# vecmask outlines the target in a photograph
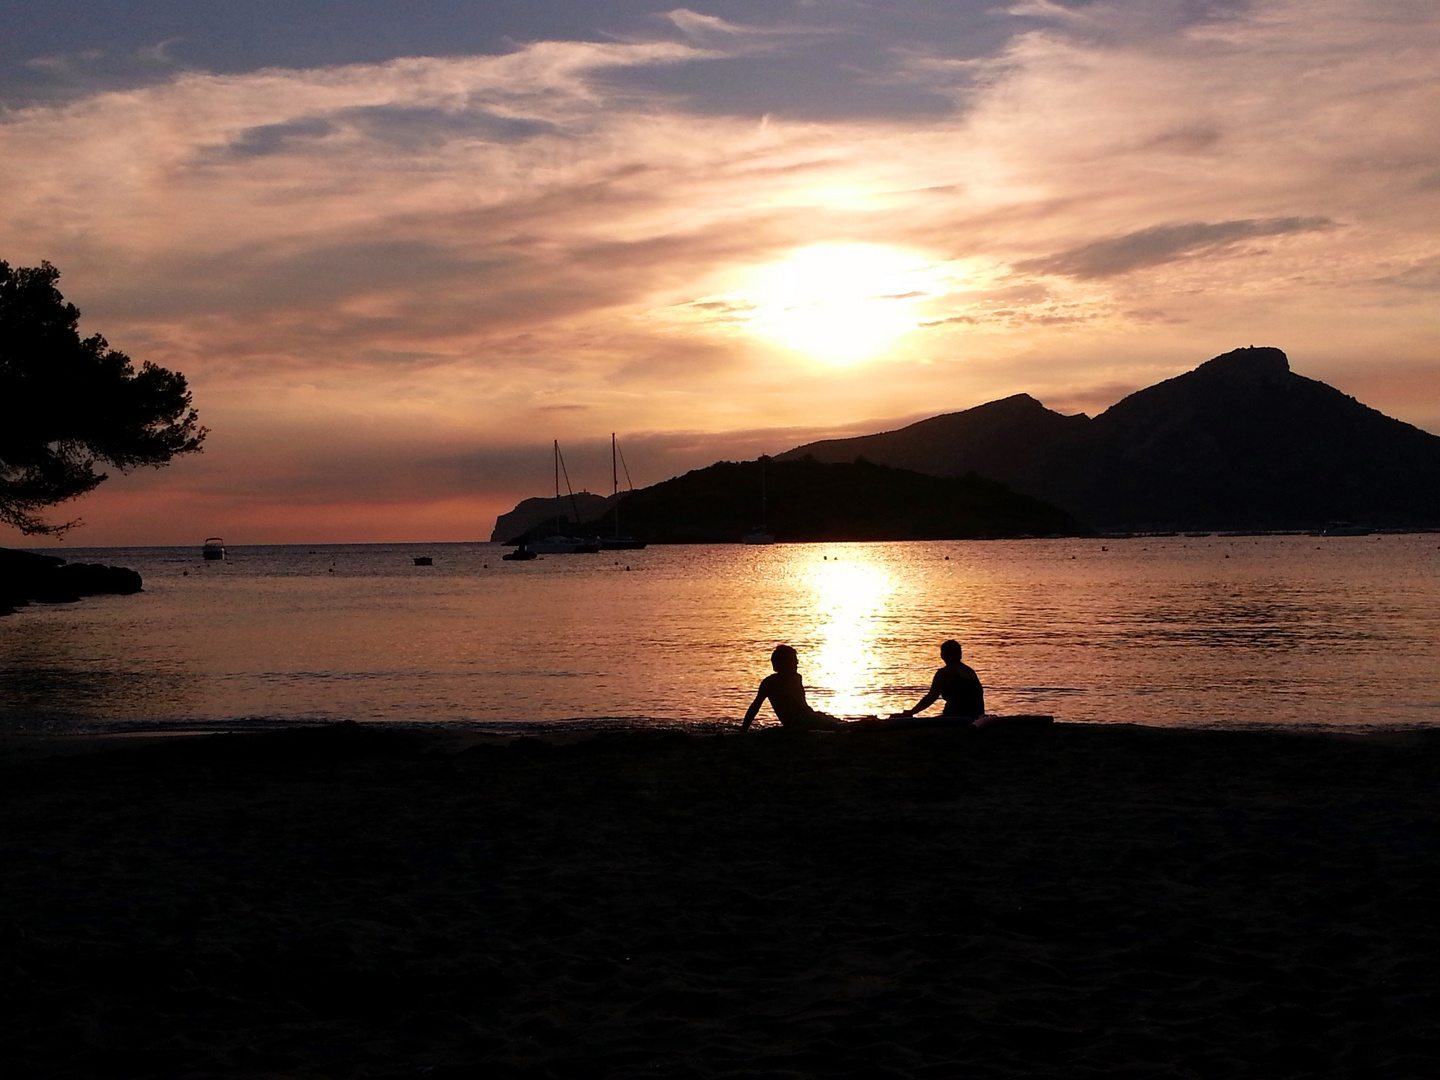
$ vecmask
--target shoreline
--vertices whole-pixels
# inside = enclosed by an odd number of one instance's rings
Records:
[[[258,717],[226,721],[59,721],[61,727],[44,730],[54,719],[35,720],[31,729],[21,726],[0,726],[0,762],[10,746],[73,745],[121,743],[139,740],[189,739],[208,736],[260,736],[307,730],[353,727],[408,734],[445,743],[474,739],[560,738],[567,741],[585,737],[664,733],[699,738],[740,734],[740,720],[683,720],[653,717],[580,717],[538,720],[368,720]],[[1055,715],[1052,725],[1058,728],[1172,732],[1259,733],[1376,738],[1440,732],[1440,720],[1400,723],[1220,721],[1172,723],[1139,723],[1132,721],[1067,720]],[[907,728],[881,729],[859,726],[860,721],[872,718],[841,718],[857,725],[853,732],[804,732],[822,737],[830,735],[896,735]],[[757,719],[750,734],[782,731],[779,721],[762,716]],[[910,730],[945,730],[948,726],[939,723]]]
[[[359,724],[216,736],[69,742],[64,753],[0,742],[0,986],[7,986],[0,1052],[27,1076],[430,1077],[716,1077],[885,1075],[905,1077],[1428,1076],[1440,1071],[1440,917],[1432,900],[1440,881],[1440,731],[1369,736],[1064,724],[1036,730],[920,730],[828,737],[767,730],[736,738],[649,731],[584,733],[572,738],[465,737]]]

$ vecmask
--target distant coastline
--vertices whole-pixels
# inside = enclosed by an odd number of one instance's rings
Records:
[[[1095,534],[1109,538],[1194,532],[1231,535],[1338,535],[1440,529],[1440,438],[1371,409],[1324,383],[1296,375],[1279,348],[1251,347],[1219,355],[1184,374],[1133,393],[1098,416],[1062,415],[1024,393],[879,434],[805,444],[765,460],[778,480],[787,465],[802,462],[893,470],[889,492],[857,473],[842,483],[828,481],[829,502],[786,491],[771,501],[779,539],[867,540]],[[655,543],[731,541],[758,523],[762,512],[760,479],[733,471],[756,463],[722,463],[619,497],[627,528]],[[498,520],[494,540],[511,541],[549,529],[597,526],[614,503],[589,494],[578,523],[552,500],[530,499]],[[914,475],[968,482],[968,491],[927,486]],[[782,516],[800,506],[815,519]],[[981,498],[981,484],[999,485]]]

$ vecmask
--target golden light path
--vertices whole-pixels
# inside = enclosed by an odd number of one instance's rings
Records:
[[[875,707],[865,691],[879,684],[880,660],[876,639],[878,621],[886,613],[894,585],[889,572],[879,564],[857,561],[823,561],[811,565],[808,576],[815,598],[814,610],[821,620],[813,632],[819,649],[803,659],[802,668],[808,685],[829,695],[812,703],[819,709],[841,716],[865,715]]]
[[[934,266],[920,253],[877,244],[836,243],[815,245],[799,249],[780,262],[757,269],[748,288],[742,291],[756,306],[748,327],[756,334],[836,366],[843,366],[876,356],[915,326],[914,304],[933,295]]]

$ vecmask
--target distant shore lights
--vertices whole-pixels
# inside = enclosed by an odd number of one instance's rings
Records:
[[[783,260],[757,269],[745,292],[756,304],[748,327],[757,335],[839,367],[876,357],[915,325],[914,304],[933,296],[935,267],[918,252],[876,244],[836,243],[802,247]]]

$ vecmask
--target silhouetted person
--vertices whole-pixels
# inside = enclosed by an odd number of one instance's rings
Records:
[[[946,640],[940,647],[940,654],[945,666],[936,671],[930,689],[916,705],[898,715],[902,717],[909,717],[921,712],[941,697],[946,703],[941,715],[970,723],[984,714],[983,688],[974,670],[962,662],[962,647],[956,640]]]
[[[773,651],[770,659],[775,672],[763,679],[754,700],[746,712],[741,731],[748,730],[764,702],[768,699],[776,716],[784,727],[803,730],[840,728],[845,725],[834,717],[816,711],[808,705],[802,679],[798,672],[798,654],[789,645],[779,645]]]

